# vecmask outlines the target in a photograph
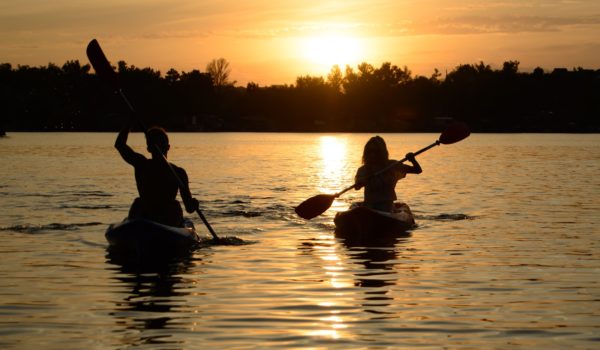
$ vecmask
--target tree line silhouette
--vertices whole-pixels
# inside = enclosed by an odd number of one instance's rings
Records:
[[[343,69],[334,65],[327,76],[299,76],[294,84],[263,86],[250,82],[244,87],[229,81],[229,63],[223,59],[211,61],[205,73],[198,70],[183,72],[171,69],[164,74],[152,68],[139,68],[120,61],[116,67],[125,92],[149,124],[161,125],[170,131],[291,131],[394,132],[439,131],[440,125],[452,119],[464,120],[477,132],[600,132],[600,71],[580,68],[545,71],[540,67],[529,73],[519,72],[519,61],[506,61],[500,70],[483,63],[460,65],[444,75],[436,69],[430,77],[414,76],[408,68],[385,63],[378,67],[365,63]],[[46,66],[35,67],[0,64],[1,128],[17,131],[114,131],[119,129],[127,115],[121,100],[94,74],[89,65],[73,59],[60,66],[51,63]]]

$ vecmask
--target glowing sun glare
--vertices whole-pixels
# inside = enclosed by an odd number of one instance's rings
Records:
[[[314,63],[330,67],[336,64],[343,68],[347,64],[352,65],[357,64],[362,53],[362,49],[360,41],[356,38],[340,35],[327,35],[322,36],[307,38],[304,47],[304,53],[307,59]]]
[[[342,185],[339,183],[342,181],[344,168],[347,156],[347,142],[345,138],[336,136],[320,136],[320,151],[322,163],[320,174],[320,190],[323,192],[331,192]]]
[[[346,156],[346,143],[344,139],[338,137],[332,136],[322,136],[320,139],[320,151],[323,161],[325,168],[330,172],[339,172],[343,166]]]

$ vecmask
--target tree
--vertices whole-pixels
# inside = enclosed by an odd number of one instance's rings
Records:
[[[343,81],[343,76],[340,68],[338,65],[334,65],[331,69],[331,70],[327,77],[327,82],[336,92],[340,92],[341,90],[342,85]]]
[[[319,77],[307,75],[303,76],[297,77],[296,82],[296,87],[300,89],[319,89],[325,86],[325,82],[323,78],[319,76]]]
[[[173,68],[172,68],[166,73],[165,78],[165,80],[170,84],[172,85],[177,82],[180,78],[180,73],[176,70]]]
[[[214,86],[219,87],[236,84],[233,82],[229,82],[229,78],[231,70],[229,62],[225,58],[212,59],[207,65],[206,68],[207,73],[211,76]]]
[[[518,73],[519,66],[520,62],[515,60],[516,61],[507,61],[503,63],[503,65],[502,72],[509,75],[514,75]]]

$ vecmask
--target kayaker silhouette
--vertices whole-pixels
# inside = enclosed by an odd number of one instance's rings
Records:
[[[159,127],[151,127],[146,134],[147,149],[152,155],[151,159],[147,159],[144,155],[135,152],[127,143],[128,136],[132,123],[131,119],[119,133],[115,143],[115,147],[126,162],[134,167],[136,183],[139,196],[132,204],[129,213],[129,219],[143,218],[155,221],[169,226],[183,226],[183,212],[180,204],[176,199],[179,188],[178,183],[165,161],[170,147],[168,136],[165,130]],[[179,191],[187,212],[192,213],[197,210],[199,205],[198,200],[192,197],[189,188],[187,173],[184,169],[170,163],[183,185]]]
[[[413,153],[406,154],[407,160],[411,162],[412,166],[408,165],[389,159],[389,154],[384,139],[379,136],[373,136],[365,145],[362,158],[363,165],[358,169],[355,178],[355,189],[358,190],[364,187],[364,200],[363,205],[371,209],[390,212],[394,209],[394,202],[397,198],[395,191],[395,187],[398,181],[406,176],[406,174],[420,174],[422,170]]]

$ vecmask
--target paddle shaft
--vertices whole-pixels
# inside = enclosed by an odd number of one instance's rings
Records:
[[[379,171],[374,174],[367,177],[366,179],[367,179],[378,176],[387,171],[395,166],[408,160],[409,159],[405,157],[405,158],[395,162]],[[440,141],[438,139],[437,141],[428,146],[423,148],[418,151],[413,153],[415,157],[416,156],[436,146],[440,145]],[[352,189],[354,189],[357,184],[358,183],[354,183],[354,184],[350,186],[335,194],[335,198],[339,197],[340,196],[346,192]]]

